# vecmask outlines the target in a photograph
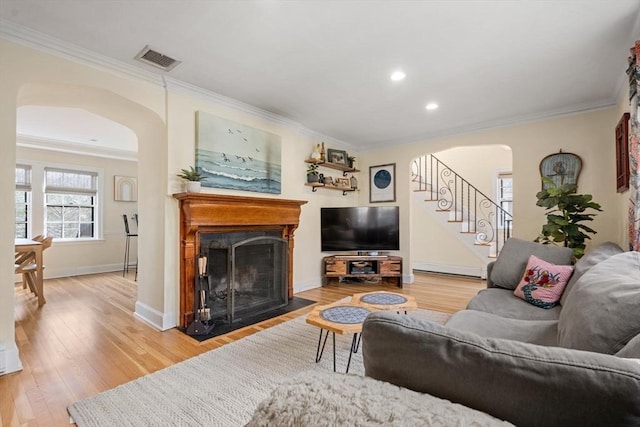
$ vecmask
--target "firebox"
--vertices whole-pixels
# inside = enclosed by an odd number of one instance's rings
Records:
[[[283,307],[288,303],[287,283],[288,273],[288,241],[281,237],[282,233],[278,231],[240,231],[230,232],[200,233],[200,255],[208,258],[205,279],[195,278],[196,293],[204,289],[206,307],[210,309],[212,318],[217,322],[232,323]]]

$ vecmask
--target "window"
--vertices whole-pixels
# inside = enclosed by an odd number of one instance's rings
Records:
[[[498,203],[501,208],[511,215],[512,215],[513,205],[513,181],[511,172],[503,172],[498,174]]]
[[[29,234],[31,193],[31,167],[27,165],[16,165],[15,172],[15,238],[27,238]]]
[[[96,236],[97,182],[98,173],[51,168],[45,168],[45,225],[46,235],[63,239],[92,238]]]

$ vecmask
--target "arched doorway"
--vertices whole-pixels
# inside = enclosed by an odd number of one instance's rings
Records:
[[[17,98],[17,107],[25,105],[57,106],[79,108],[121,124],[132,130],[137,135],[139,156],[138,169],[138,213],[140,220],[138,247],[139,261],[138,285],[135,314],[160,328],[164,327],[163,320],[167,305],[167,299],[171,300],[174,289],[165,289],[164,270],[158,267],[164,264],[164,254],[165,200],[167,196],[167,177],[166,170],[167,144],[166,127],[163,119],[152,110],[111,91],[95,87],[78,85],[29,83],[20,87]]]

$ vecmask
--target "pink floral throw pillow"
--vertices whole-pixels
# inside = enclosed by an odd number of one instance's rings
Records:
[[[524,276],[514,291],[514,295],[536,306],[547,309],[555,306],[559,300],[570,278],[573,271],[573,266],[567,265],[555,265],[531,255],[525,270]]]

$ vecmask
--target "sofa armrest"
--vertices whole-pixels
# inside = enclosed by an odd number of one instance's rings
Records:
[[[520,426],[547,425],[551,419],[554,425],[640,425],[640,364],[613,356],[583,351],[541,346],[509,340],[487,338],[468,332],[454,330],[431,322],[389,312],[374,312],[366,318],[362,332],[365,375],[468,406]]]
[[[487,288],[494,288],[498,286],[494,285],[491,279],[491,273],[496,261],[491,261],[493,262],[488,263],[486,269],[487,269],[486,276],[486,284]]]

